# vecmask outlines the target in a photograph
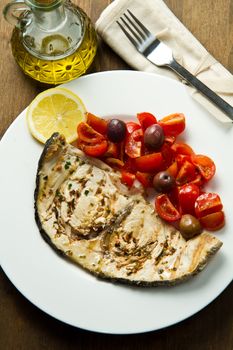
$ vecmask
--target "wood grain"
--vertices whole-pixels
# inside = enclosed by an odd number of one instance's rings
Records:
[[[0,276],[0,349],[7,350],[28,350],[47,349],[51,350],[74,349],[92,350],[109,349],[150,350],[154,349],[177,350],[233,350],[233,305],[232,301],[233,289],[233,283],[213,302],[199,313],[180,323],[166,329],[145,334],[126,336],[118,336],[98,334],[81,330],[65,325],[42,312],[25,299],[16,289],[8,279],[2,270]],[[233,0],[164,0],[167,5],[184,24],[200,41],[212,55],[233,73]],[[31,101],[42,88],[41,85],[25,77],[15,64],[10,48],[11,26],[5,22],[2,15],[0,19],[0,41],[1,63],[0,67],[1,85],[0,93],[1,109],[0,138],[16,117]],[[101,42],[97,60],[94,69],[98,71],[129,68],[105,43]],[[111,1],[107,0],[72,0],[84,9],[91,18],[94,23],[102,11]],[[0,12],[9,0],[1,0]]]

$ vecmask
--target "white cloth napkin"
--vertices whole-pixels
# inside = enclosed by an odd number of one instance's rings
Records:
[[[174,79],[180,80],[177,74],[169,69],[156,67],[140,54],[136,50],[126,37],[117,24],[116,21],[127,9],[131,10],[151,32],[155,34],[157,38],[166,43],[173,51],[174,56],[178,62],[231,105],[233,106],[233,75],[209,54],[205,48],[200,43],[191,33],[176,17],[169,9],[162,0],[114,0],[102,13],[96,23],[96,29],[98,33],[108,45],[132,67],[138,70],[155,73],[168,76]],[[186,85],[193,98],[203,105],[214,116],[220,121],[226,123],[231,123],[232,121],[206,98],[201,95],[196,89]]]

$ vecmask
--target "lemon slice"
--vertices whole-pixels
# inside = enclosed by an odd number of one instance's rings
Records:
[[[27,124],[32,135],[39,141],[43,143],[55,132],[59,132],[65,136],[67,142],[71,143],[77,139],[77,125],[86,119],[86,109],[84,104],[78,96],[69,90],[64,88],[52,88],[40,93],[30,104],[27,111]]]

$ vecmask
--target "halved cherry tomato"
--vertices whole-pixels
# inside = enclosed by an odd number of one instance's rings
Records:
[[[164,167],[167,168],[171,165],[174,159],[174,152],[171,148],[171,147],[168,143],[164,143],[161,148],[160,151],[162,154],[164,161]]]
[[[154,153],[142,156],[135,159],[134,160],[134,165],[137,170],[137,171],[144,172],[155,172],[160,170],[163,164],[163,158],[161,152],[156,152],[158,153]]]
[[[135,175],[131,173],[124,170],[122,170],[121,173],[121,181],[130,187],[133,185],[135,179]]]
[[[176,186],[168,193],[167,194],[171,202],[179,212],[180,214],[182,213],[179,202],[179,187]]]
[[[225,219],[224,214],[222,211],[220,211],[210,214],[207,215],[200,218],[200,222],[204,228],[210,231],[213,231],[218,230],[223,227],[225,223]]]
[[[101,143],[104,139],[105,141],[105,137],[93,129],[89,124],[82,122],[80,123],[79,123],[77,128],[78,138],[79,141],[83,141],[89,144],[96,144]]]
[[[152,114],[147,112],[137,113],[137,117],[140,123],[142,130],[144,131],[150,126],[154,124],[157,124],[157,120],[155,116]]]
[[[194,155],[194,151],[193,150],[188,144],[182,143],[174,143],[171,147],[176,154],[189,155]]]
[[[129,157],[128,156],[125,160],[124,165],[124,170],[125,170],[132,173],[136,173],[137,170],[136,169],[134,163],[134,159]]]
[[[123,168],[124,166],[124,162],[119,159],[110,157],[109,157],[104,160],[108,165],[109,165],[115,168],[115,167],[118,168]]]
[[[169,135],[165,136],[164,141],[164,143],[166,143],[170,145],[170,146],[173,145],[176,139],[176,137],[174,136],[167,136]]]
[[[100,143],[96,144],[91,144],[79,143],[79,146],[83,151],[86,154],[93,157],[99,157],[103,155],[106,151],[108,147],[108,144],[106,140],[104,140]]]
[[[215,165],[212,159],[204,155],[193,155],[191,158],[192,163],[194,164],[201,174],[206,181],[208,181],[214,176],[216,169]]]
[[[214,193],[203,193],[196,199],[195,206],[195,212],[197,217],[200,218],[207,215],[217,212],[222,210],[223,206],[220,198],[218,194]]]
[[[145,173],[137,171],[136,173],[136,177],[137,179],[145,188],[152,187],[153,175],[154,174],[146,173]]]
[[[194,184],[185,184],[187,185],[183,185],[179,190],[179,196],[178,194],[179,199],[179,203],[183,214],[188,214],[195,215],[195,203],[200,194],[200,190],[198,186]]]
[[[186,160],[179,170],[177,175],[176,180],[177,185],[182,185],[186,184],[186,183],[191,181],[195,178],[196,172],[195,166],[193,164]]]
[[[105,152],[104,157],[118,158],[119,153],[118,146],[117,144],[109,141],[108,143],[108,147],[106,153]]]
[[[164,133],[165,135],[172,136],[176,136],[183,132],[185,128],[185,116],[181,113],[176,113],[167,116],[161,119],[158,123],[159,124],[163,127]]]
[[[155,206],[156,210],[161,218],[169,222],[178,221],[176,220],[180,219],[181,215],[179,212],[171,202],[169,198],[166,194],[162,194],[155,198]]]
[[[131,158],[136,158],[141,156],[142,141],[143,133],[141,128],[136,130],[126,136],[125,147],[125,153]]]
[[[185,161],[187,161],[191,163],[191,159],[189,155],[179,154],[177,154],[175,158],[175,159],[177,162],[178,167],[179,169],[184,165]]]
[[[98,117],[93,114],[89,112],[87,114],[87,122],[93,129],[101,134],[106,134],[107,128],[107,120],[101,119],[103,118]]]
[[[194,184],[198,186],[199,188],[202,187],[202,186],[204,182],[203,178],[200,173],[196,173],[195,178],[191,181],[188,183],[193,184]]]
[[[178,168],[177,161],[174,161],[167,169],[167,170],[170,174],[171,175],[175,178],[176,178],[178,172]]]
[[[130,134],[134,131],[138,129],[141,129],[141,126],[138,124],[134,122],[127,122],[126,125],[127,133]]]

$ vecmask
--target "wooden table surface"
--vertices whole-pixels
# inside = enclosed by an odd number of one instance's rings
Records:
[[[233,284],[227,287],[225,291],[214,301],[199,313],[176,325],[160,331],[137,335],[123,336],[99,334],[77,329],[64,324],[47,315],[35,307],[20,294],[1,269],[0,274],[0,349],[6,350],[63,349],[147,349],[163,349],[180,350],[184,349],[213,350],[233,350]],[[233,73],[233,0],[166,0],[165,2],[175,14],[201,42],[212,55]],[[13,59],[10,47],[10,39],[12,28],[1,16],[0,21],[0,43],[1,63],[0,67],[1,85],[0,93],[1,109],[0,138],[16,117],[31,101],[42,88],[37,83],[30,80],[20,72]],[[98,58],[95,67],[96,71],[119,69],[128,69],[127,65],[109,48],[101,42]],[[107,0],[72,0],[85,10],[94,23],[103,10],[111,1]],[[0,12],[9,0],[1,0]]]

